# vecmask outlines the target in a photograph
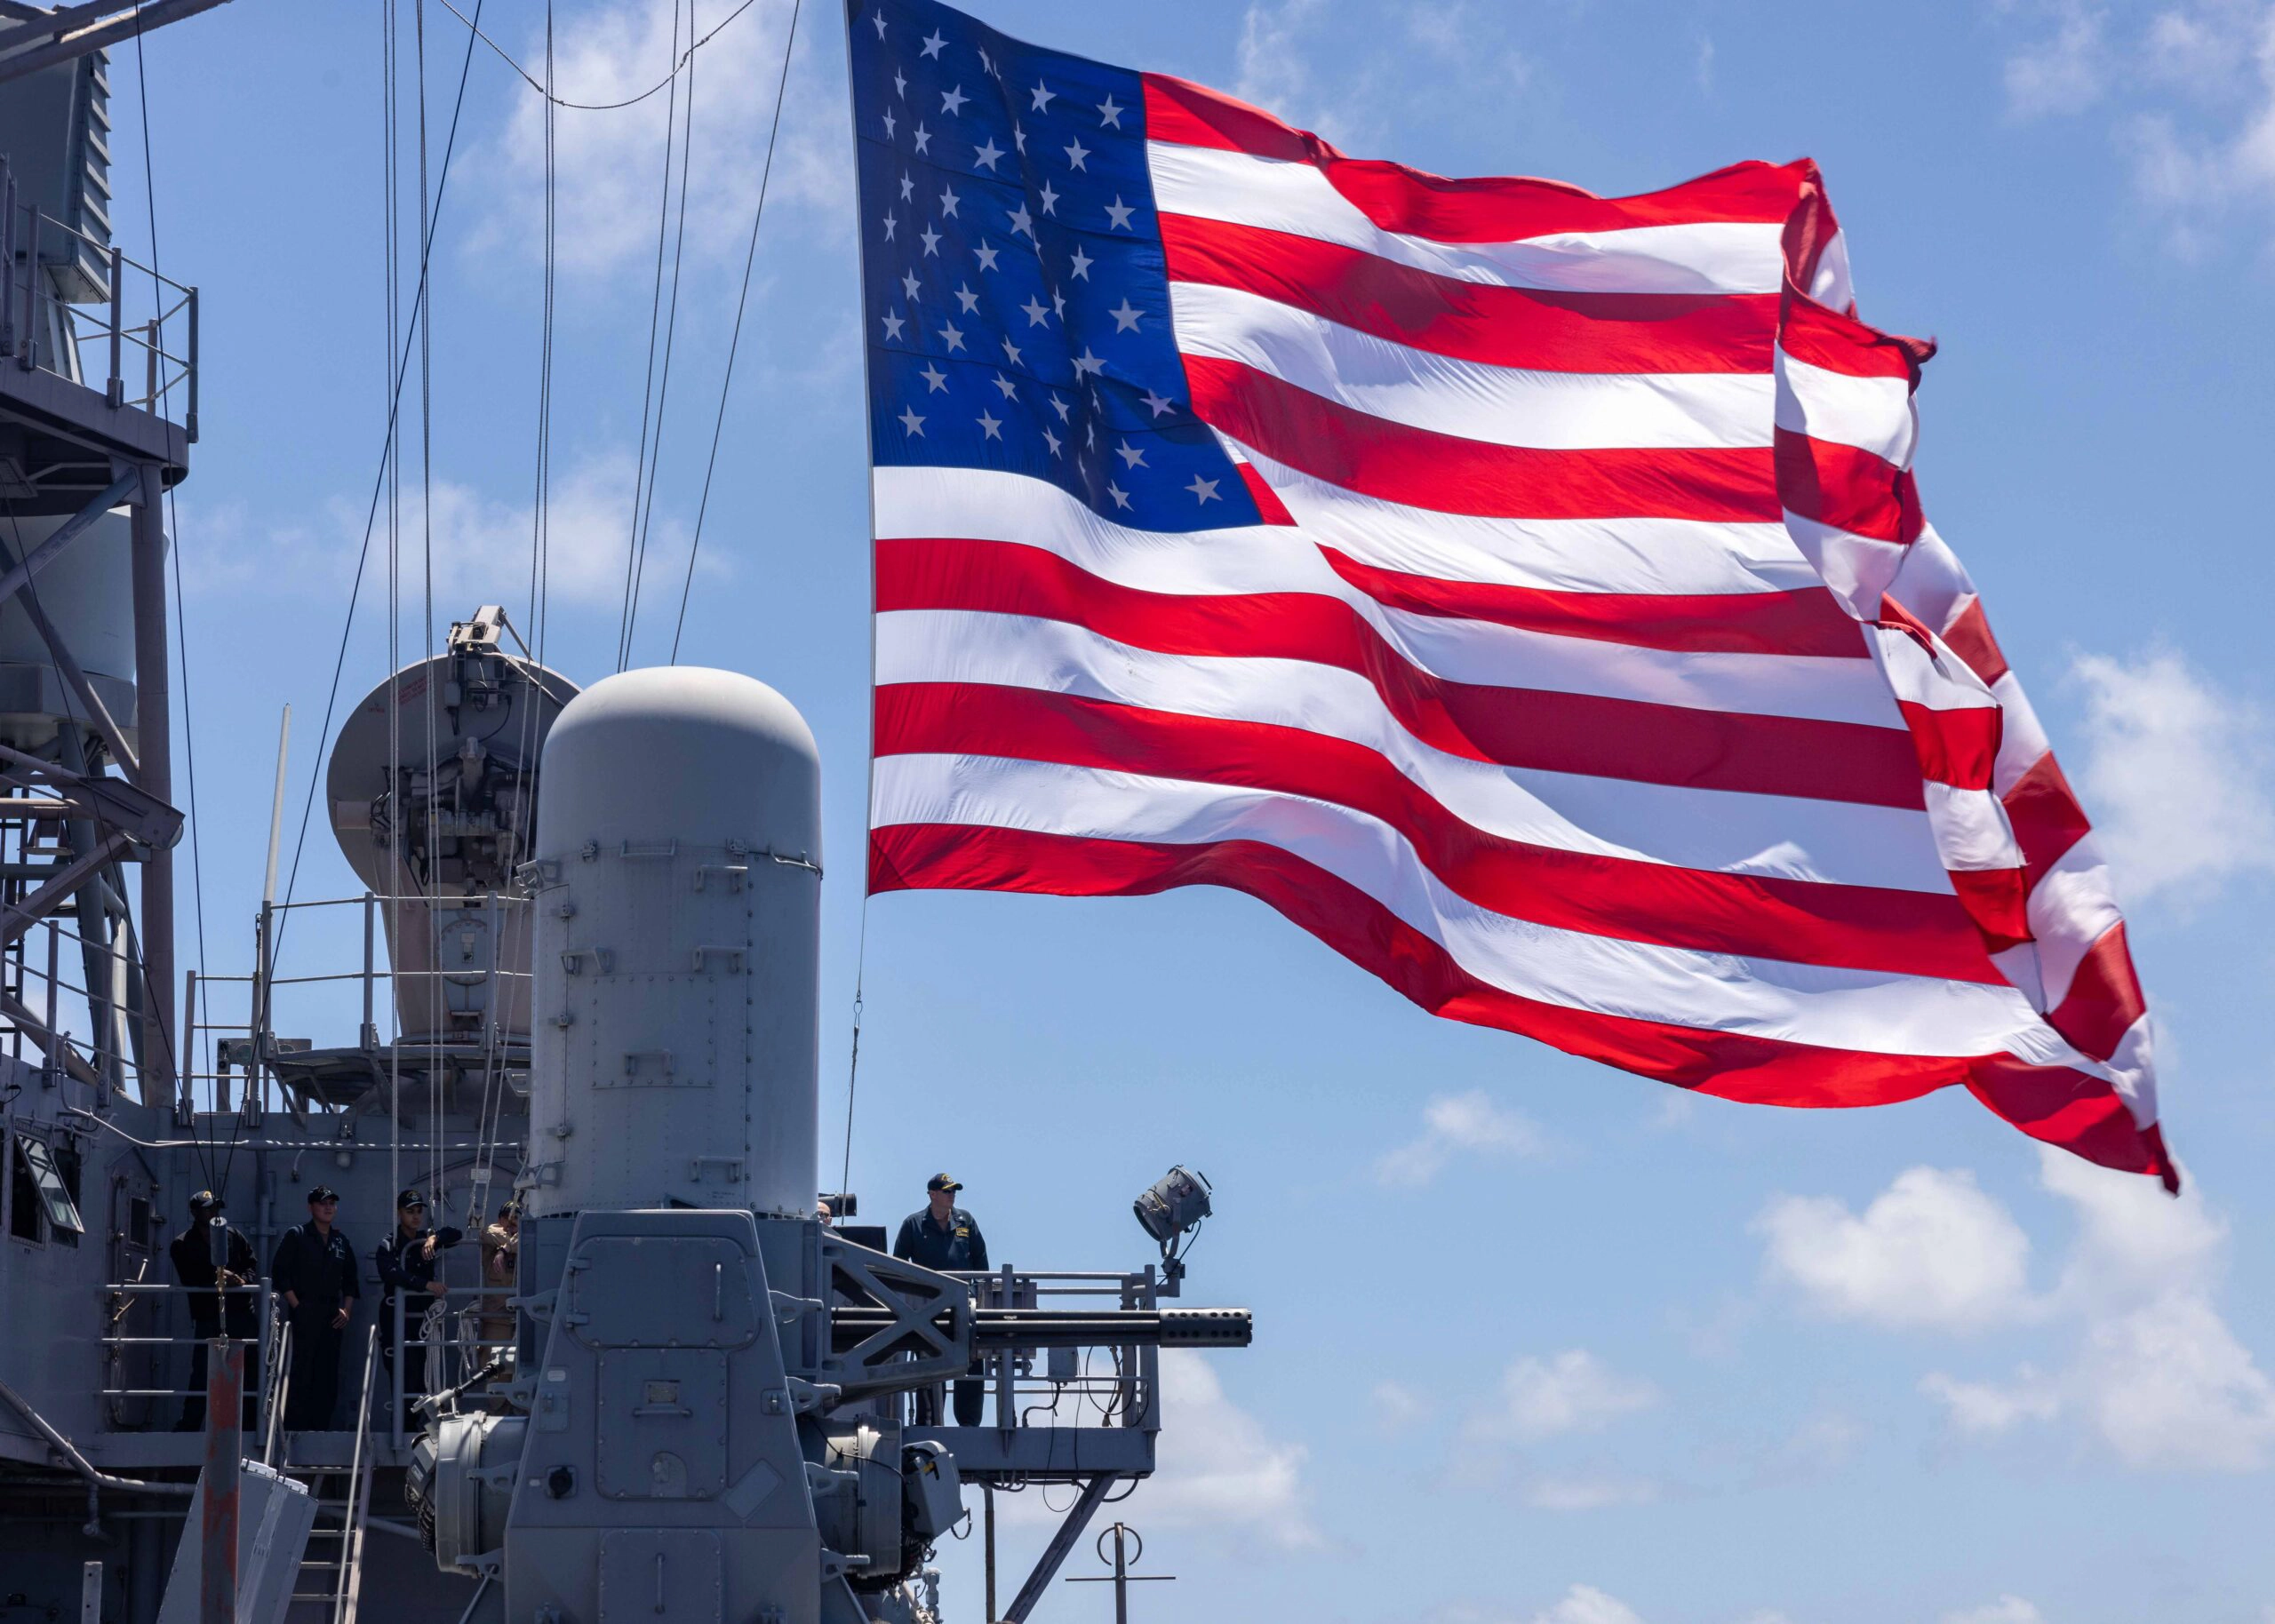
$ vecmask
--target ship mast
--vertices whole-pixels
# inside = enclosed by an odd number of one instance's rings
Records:
[[[139,6],[131,0],[95,0],[48,12],[16,0],[0,0],[0,84],[75,60],[117,42],[214,8],[227,0],[155,0]]]

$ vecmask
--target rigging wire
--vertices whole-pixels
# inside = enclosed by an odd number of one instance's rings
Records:
[[[435,325],[432,286],[420,336],[420,436],[423,663],[425,731],[423,744],[427,783],[426,860],[419,891],[427,909],[430,931],[438,914],[442,884],[439,851],[439,774],[435,758],[439,741],[433,666],[435,659],[432,509],[432,336]],[[425,63],[425,0],[414,0],[414,19],[418,40],[419,171],[421,234],[428,232],[426,201],[428,174],[427,115]],[[438,1006],[427,1012],[430,1037],[428,1079],[430,1123],[443,1120],[442,1030],[435,1017],[442,1002],[440,984],[430,983]],[[440,1153],[433,1157],[430,1180],[439,1198]],[[431,251],[431,238],[422,235],[422,263]]]
[[[723,426],[770,182],[802,0],[794,0],[793,13],[786,37],[775,105],[765,152],[756,206],[720,393],[720,398],[668,662],[676,665]]]
[[[581,111],[615,111],[640,104],[667,87],[701,47],[708,44],[757,2],[745,0],[708,32],[694,41],[682,52],[674,36],[672,71],[646,90],[625,100],[604,103],[582,103],[553,95],[548,88],[553,74],[549,64],[546,84],[540,84],[518,61],[476,26],[476,20],[467,19],[450,0],[439,0],[442,4],[470,29],[474,37],[478,39],[554,107]],[[481,12],[477,4],[476,20]]]
[[[195,740],[180,558],[180,533],[177,500],[172,489],[165,492],[174,601],[174,648],[180,675],[194,902],[201,991],[207,984],[207,962]],[[141,142],[145,169],[147,225],[151,245],[154,308],[163,308],[160,243],[156,211],[156,181],[148,98],[148,71],[140,28],[134,32]],[[177,1043],[172,1028],[172,988],[165,989],[166,1007],[156,1024],[178,1078],[184,1060],[191,1063],[192,1134],[195,1138],[194,1090],[196,1050],[194,1032],[184,1033]],[[211,1131],[203,1164],[209,1182],[214,1177],[214,1162],[220,1158],[218,1122]],[[154,995],[146,964],[143,970],[146,1007]],[[170,410],[172,379],[164,379],[162,403]],[[220,1163],[220,1177],[224,1182],[234,1155]],[[139,25],[140,0],[136,0],[135,15]],[[231,1150],[234,1153],[235,1131],[233,1126]],[[219,1194],[221,1186],[208,1182]]]
[[[654,405],[657,342],[662,307],[664,256],[672,192],[671,162],[677,133],[678,85],[675,73],[667,118],[667,142],[664,153],[651,316],[643,394],[643,414],[638,450],[635,457],[635,475],[616,666],[618,672],[625,669],[632,607],[635,598],[634,572],[638,558],[642,497],[647,475],[651,417]],[[678,0],[673,0],[673,44],[676,53],[680,15]],[[677,267],[675,264],[675,302]]]
[[[381,458],[369,503],[363,537],[331,677],[323,725],[318,736],[316,760],[321,764],[334,715],[356,606],[367,567],[380,498],[387,487],[388,460],[396,451],[402,392],[410,361],[410,343],[408,339],[389,358],[395,362]],[[438,171],[430,216],[422,201],[422,239],[431,246],[445,200],[475,41],[470,35],[462,62],[456,99]],[[286,888],[287,904],[293,894],[309,825],[319,771],[312,770]],[[415,292],[409,313],[410,324],[416,330],[426,304],[430,266],[423,253]],[[475,0],[475,19],[478,21],[485,0]]]
[[[861,911],[857,954],[857,988],[854,1000],[848,1087],[848,1099],[842,1170],[838,1189],[842,1191],[849,1188],[859,1047],[864,1005],[863,999],[866,963],[866,935],[868,915],[868,896],[865,891]]]
[[[676,319],[684,251],[689,171],[692,147],[692,123],[695,107],[695,71],[691,60],[687,68],[687,92],[679,192],[679,211],[673,256],[672,283],[664,345],[664,362],[658,391],[656,432],[647,485],[645,509],[638,522],[637,561],[633,570],[619,670],[630,665],[644,577],[645,561],[652,535],[652,511],[659,479],[669,383],[675,350]],[[690,37],[696,27],[695,0],[687,0]]]
[[[386,0],[383,11],[383,229],[386,366],[393,367],[400,341],[400,178],[399,0]],[[387,791],[392,803],[400,795],[401,708],[394,689],[399,669],[400,470],[400,437],[391,435],[384,460],[387,503],[387,629],[388,700]],[[388,1047],[389,1186],[401,1189],[402,1126],[401,1119],[401,1021],[399,999],[391,998],[393,1039]],[[401,809],[392,806],[388,824],[387,906],[391,919],[397,919],[395,896],[403,867]],[[391,404],[399,400],[401,376],[389,382],[383,370],[382,386],[391,389]],[[427,202],[422,180],[419,207],[422,238],[425,235]]]
[[[536,647],[527,649],[537,665],[542,666],[549,583],[549,485],[555,305],[556,196],[555,102],[547,93],[543,127],[543,194],[542,287],[535,484],[533,501],[529,631]],[[546,84],[551,85],[555,70],[555,0],[546,0]]]

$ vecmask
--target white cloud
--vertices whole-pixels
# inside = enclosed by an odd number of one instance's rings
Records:
[[[2014,48],[2005,66],[2008,107],[2017,117],[2076,113],[2097,105],[2108,107],[2118,147],[2129,159],[2135,192],[2151,208],[2146,217],[2165,244],[2184,258],[2202,257],[2212,247],[2223,223],[2243,212],[2275,205],[2275,0],[2040,0],[2002,6],[2008,14],[2030,19],[2031,35]]]
[[[2053,34],[2020,47],[2007,61],[2004,76],[2009,111],[2020,119],[2082,111],[2101,98],[2106,69],[2105,16],[2101,9],[2071,2],[2061,6]]]
[[[1920,1167],[1906,1170],[1859,1215],[1833,1198],[1781,1197],[1767,1207],[1753,1227],[1768,1239],[1767,1265],[1771,1274],[1798,1287],[1810,1305],[1824,1315],[1892,1326],[1970,1331],[2015,1318],[2027,1308],[2029,1239],[2003,1206],[1978,1189],[1971,1174]]]
[[[1274,1440],[1256,1418],[1228,1397],[1213,1366],[1197,1351],[1169,1349],[1161,1354],[1160,1370],[1166,1423],[1160,1437],[1158,1471],[1136,1492],[1139,1515],[1150,1527],[1202,1529],[1233,1540],[1289,1550],[1316,1548],[1322,1541],[1310,1515],[1305,1489],[1305,1446]]]
[[[1299,128],[1311,131],[1347,150],[1365,146],[1380,132],[1377,123],[1358,110],[1381,104],[1384,62],[1371,59],[1353,75],[1339,76],[1337,84],[1325,84],[1307,47],[1329,34],[1333,26],[1321,0],[1251,0],[1244,13],[1235,52],[1236,77],[1231,93]],[[1464,9],[1457,4],[1434,13],[1409,19],[1409,26],[1425,44],[1448,11],[1458,16]]]
[[[2197,1293],[2169,1294],[2136,1310],[2092,1325],[2074,1383],[2080,1402],[2108,1445],[2130,1466],[2148,1469],[2254,1472],[2266,1466],[2275,1439],[2275,1389],[2207,1298]]]
[[[2078,1349],[2069,1366],[2048,1375],[2025,1365],[2007,1382],[1972,1381],[1934,1372],[1920,1384],[1960,1434],[1992,1437],[2030,1424],[2074,1418],[2127,1467],[2147,1470],[2250,1472],[2275,1461],[2275,1387],[2219,1312],[2215,1298],[2224,1265],[2226,1228],[2209,1214],[2194,1188],[2177,1201],[2165,1197],[2145,1180],[2098,1168],[2049,1149],[2041,1152],[2042,1183],[2071,1205],[2080,1228],[2077,1244],[2044,1308],[2078,1328]]]
[[[1601,1476],[1568,1476],[1548,1475],[1528,1480],[1521,1493],[1524,1503],[1532,1509],[1557,1512],[1584,1512],[1619,1506],[1649,1504],[1659,1499],[1659,1485],[1648,1480]]]
[[[1309,31],[1306,26],[1319,9],[1320,0],[1281,0],[1277,4],[1254,0],[1244,15],[1235,56],[1237,75],[1233,94],[1291,121],[1301,115],[1295,111],[1313,92],[1313,72],[1300,44]]]
[[[1598,1430],[1618,1418],[1650,1407],[1660,1401],[1660,1391],[1647,1381],[1618,1375],[1591,1352],[1577,1349],[1565,1350],[1545,1360],[1530,1355],[1512,1364],[1504,1373],[1502,1404],[1488,1421],[1493,1429],[1523,1439],[1536,1439],[1568,1433]]]
[[[562,458],[552,482],[546,553],[548,602],[587,607],[620,604],[625,588],[637,466],[631,450],[614,447],[571,462]],[[331,504],[319,521],[260,527],[237,505],[199,513],[188,529],[212,566],[200,569],[201,591],[235,595],[253,589],[302,589],[346,584],[363,545],[368,509],[365,502],[341,497]],[[431,536],[437,616],[461,615],[481,602],[504,603],[518,623],[526,614],[531,567],[531,508],[528,499],[498,499],[466,483],[438,476],[431,487]],[[675,616],[690,537],[684,524],[656,512],[643,566],[642,625]],[[405,481],[399,528],[404,614],[414,627],[424,587],[423,559],[428,534],[416,478]],[[363,583],[368,601],[384,602],[388,538],[384,511],[374,523]],[[706,540],[697,575],[710,581],[731,571],[725,547],[715,537]]]
[[[1496,1104],[1483,1089],[1456,1095],[1440,1095],[1431,1100],[1424,1110],[1424,1131],[1419,1137],[1383,1155],[1376,1165],[1377,1182],[1391,1187],[1417,1188],[1431,1183],[1455,1157],[1465,1154],[1494,1158],[1538,1156],[1547,1148],[1543,1131],[1521,1112]]]
[[[694,112],[687,247],[698,258],[739,258],[750,229],[791,6],[790,0],[760,0],[702,45],[693,59]],[[628,109],[555,111],[556,233],[560,264],[569,271],[592,274],[653,259],[671,92],[663,92]],[[684,7],[673,0],[602,0],[563,12],[556,24],[555,82],[563,100],[603,104],[627,100],[664,78],[674,58],[675,8],[680,53],[687,48]],[[829,31],[818,13],[802,25],[769,191],[768,215],[805,204],[841,207],[851,186],[842,133],[842,90],[820,82],[815,46]],[[533,253],[540,243],[544,102],[524,84],[477,170],[493,187],[487,226],[469,234],[477,256],[509,248]],[[524,38],[515,53],[524,67],[543,78],[543,37],[540,30]],[[679,126],[684,130],[686,77],[681,76]]]
[[[2271,789],[2267,725],[2258,709],[2239,697],[2220,692],[2179,653],[2160,650],[2122,660],[2099,656],[2080,656],[2072,669],[2087,697],[2087,750],[2078,778],[2119,890],[2131,901],[2168,892],[2186,900],[2246,872],[2275,873],[2275,789]]]
[[[2045,1624],[2044,1616],[2035,1605],[2021,1597],[2008,1595],[1983,1606],[1946,1612],[1942,1615],[1940,1624]]]
[[[1535,1615],[1532,1624],[1643,1624],[1640,1615],[1621,1601],[1592,1586],[1576,1583],[1559,1602]]]
[[[1405,1432],[1428,1421],[1434,1414],[1434,1406],[1426,1397],[1397,1381],[1386,1380],[1377,1383],[1372,1391],[1377,1426],[1386,1433],[1394,1435]]]
[[[1643,1624],[1641,1615],[1616,1596],[1608,1596],[1592,1585],[1572,1585],[1559,1604],[1533,1616],[1533,1624]]]
[[[1942,1373],[1931,1373],[1921,1380],[1920,1390],[1943,1405],[1952,1426],[1962,1434],[1993,1437],[2010,1430],[2024,1421],[2048,1421],[2060,1412],[2060,1397],[2034,1367],[2025,1365],[2018,1370],[2015,1382],[2007,1385],[1961,1381]]]

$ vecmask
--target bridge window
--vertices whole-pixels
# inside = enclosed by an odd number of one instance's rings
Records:
[[[68,1151],[62,1166],[45,1141],[20,1132],[13,1139],[9,1231],[20,1238],[36,1241],[41,1238],[40,1219],[44,1214],[49,1233],[66,1244],[76,1245],[84,1228],[71,1186],[79,1174],[79,1158],[75,1151]]]

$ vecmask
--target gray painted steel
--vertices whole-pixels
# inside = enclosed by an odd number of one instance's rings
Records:
[[[494,627],[486,641],[464,640],[476,620],[454,628],[451,651],[407,665],[366,696],[342,726],[325,770],[326,810],[342,854],[363,883],[387,902],[380,908],[402,1042],[481,1040],[488,1024],[516,1039],[529,1032],[530,911],[511,895],[514,872],[531,854],[532,781],[547,734],[578,687],[564,676],[496,651]],[[435,873],[427,873],[429,848],[436,854]]]
[[[670,1204],[808,1215],[817,1198],[819,757],[805,721],[773,689],[737,673],[679,668],[628,672],[603,681],[571,702],[551,730],[539,767],[538,850],[528,886],[535,900],[535,995],[527,1207],[531,1216]]]
[[[239,1506],[236,1618],[238,1624],[282,1624],[287,1614],[317,1507],[307,1486],[253,1461],[243,1462],[239,1479]],[[156,1624],[198,1624],[202,1572],[200,1540],[186,1538],[180,1542]],[[202,1476],[187,1518],[189,1528],[198,1528],[204,1506],[204,1484]]]
[[[66,642],[116,720],[132,741],[135,727],[134,630],[130,569],[131,518],[123,509],[100,516],[85,535],[40,570],[35,582],[38,606]],[[68,689],[44,639],[31,619],[24,593],[0,601],[0,741],[20,750],[38,752],[52,740],[60,724],[87,714]],[[0,516],[0,545],[11,567],[29,554],[73,515],[28,515],[9,512]]]

